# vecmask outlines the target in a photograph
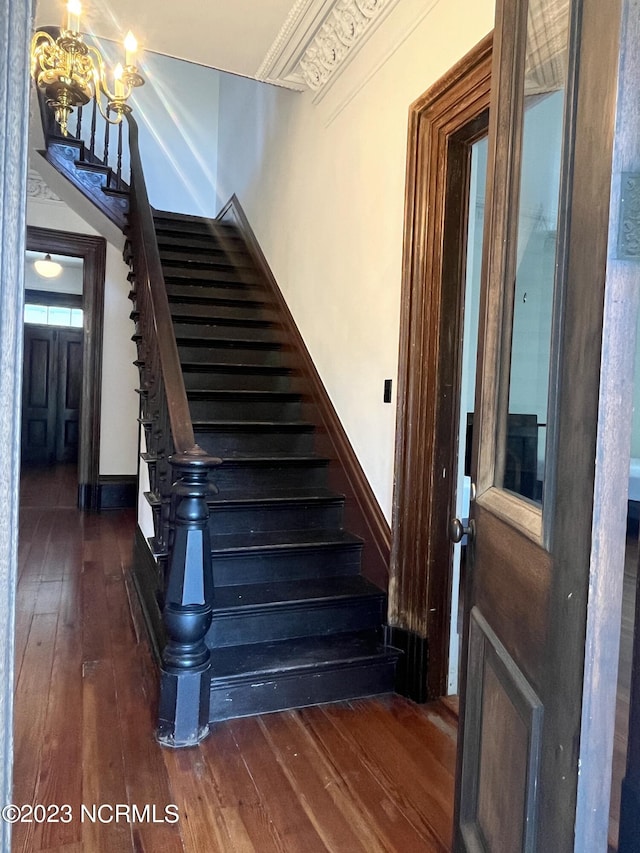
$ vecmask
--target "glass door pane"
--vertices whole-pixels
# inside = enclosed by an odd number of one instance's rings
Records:
[[[506,308],[511,312],[511,323],[505,322],[511,336],[503,342],[509,353],[508,394],[503,390],[496,459],[496,484],[537,504],[542,502],[546,448],[550,354],[556,270],[557,232],[566,81],[569,11],[567,0],[529,0],[523,99],[522,134],[517,217],[513,286]]]

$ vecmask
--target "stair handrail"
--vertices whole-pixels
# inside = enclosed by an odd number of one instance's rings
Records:
[[[134,257],[134,265],[137,287],[145,287],[150,298],[153,326],[160,359],[172,436],[176,452],[191,455],[207,455],[196,443],[166,290],[151,207],[149,202],[140,153],[138,124],[130,113],[126,115],[129,125],[129,150],[131,174],[129,222],[129,236]]]
[[[126,113],[129,126],[130,187],[128,236],[132,254],[136,299],[146,316],[141,316],[143,333],[139,350],[153,349],[152,358],[159,358],[160,388],[141,389],[143,393],[159,393],[163,406],[159,428],[164,429],[166,413],[174,451],[168,457],[173,483],[165,483],[170,504],[170,532],[163,544],[167,548],[163,617],[167,641],[162,656],[157,738],[160,743],[172,747],[191,746],[201,741],[209,732],[209,699],[211,660],[205,637],[212,621],[213,584],[207,496],[218,491],[209,480],[209,472],[222,461],[210,456],[196,444],[160,256],[152,210],[148,196],[140,152],[138,126],[131,114]],[[150,331],[151,341],[143,339]]]

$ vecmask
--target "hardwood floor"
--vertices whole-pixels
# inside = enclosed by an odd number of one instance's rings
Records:
[[[75,470],[59,467],[47,472],[27,470],[22,481],[16,632],[14,803],[70,806],[70,822],[14,824],[13,852],[106,853],[121,851],[208,853],[245,851],[291,853],[302,851],[436,853],[450,850],[456,737],[456,716],[442,702],[420,707],[395,696],[262,716],[218,724],[199,748],[177,751],[159,748],[153,737],[156,677],[128,580],[135,520],[129,510],[86,515],[75,510]],[[143,821],[114,820],[114,805],[149,809]],[[92,808],[103,804],[102,813],[93,820]]]

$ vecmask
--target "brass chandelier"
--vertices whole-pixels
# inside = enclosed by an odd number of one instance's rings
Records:
[[[108,74],[104,60],[97,48],[85,44],[80,33],[81,3],[77,0],[68,0],[66,21],[57,39],[44,31],[39,31],[34,34],[31,44],[31,73],[38,87],[46,94],[48,106],[52,108],[63,135],[68,135],[68,119],[74,107],[83,106],[94,98],[102,115],[108,123],[117,124],[122,121],[123,115],[131,110],[127,102],[135,87],[143,85],[145,81],[138,72],[136,65],[137,41],[130,31],[124,40],[125,54],[125,65],[118,63],[111,74],[114,89],[109,88],[107,80]],[[102,104],[103,94],[107,102],[106,111]]]

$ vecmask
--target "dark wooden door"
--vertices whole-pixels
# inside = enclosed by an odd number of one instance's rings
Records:
[[[22,411],[22,460],[24,464],[52,464],[58,462],[72,462],[77,459],[79,431],[79,420],[82,385],[82,330],[33,325],[25,325],[24,340],[23,394]]]
[[[537,853],[605,850],[608,802],[603,792],[599,801],[589,792],[606,790],[615,690],[615,643],[610,617],[621,592],[615,582],[598,601],[614,565],[598,565],[603,506],[596,501],[600,484],[610,490],[615,478],[604,453],[595,467],[605,409],[599,406],[605,351],[602,346],[607,277],[610,268],[609,217],[620,39],[620,4],[586,0],[499,0],[494,44],[484,276],[474,430],[473,480],[465,628],[466,670],[461,701],[454,849],[460,853]],[[613,663],[613,680],[601,664],[605,659]],[[601,718],[606,722],[594,736],[592,721]]]
[[[56,462],[77,462],[79,437],[79,421],[82,386],[82,361],[83,339],[81,330],[61,329],[58,333],[57,351],[58,371],[56,445]]]

